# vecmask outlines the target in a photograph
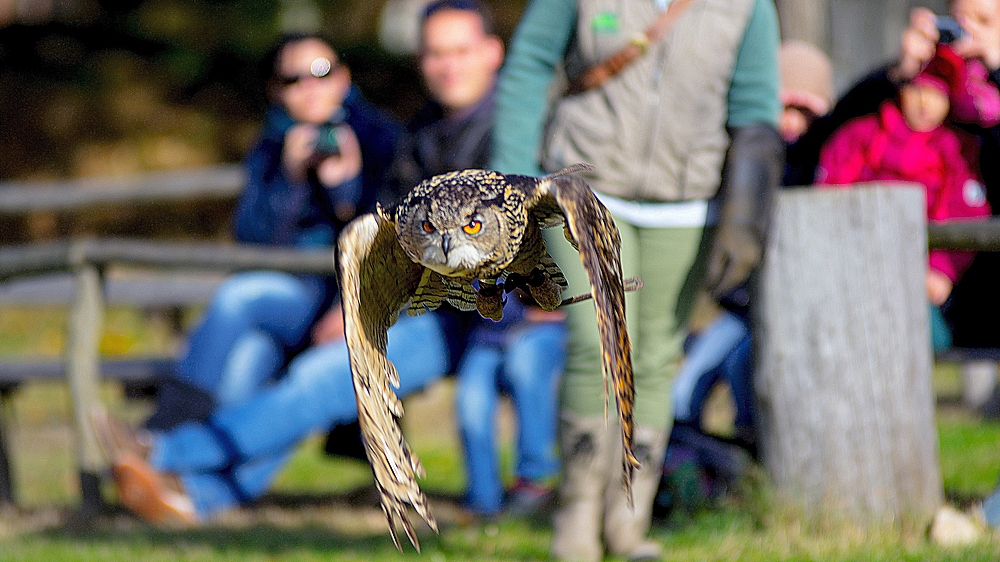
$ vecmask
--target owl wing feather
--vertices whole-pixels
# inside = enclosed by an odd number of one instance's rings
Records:
[[[632,449],[634,391],[630,341],[626,327],[623,275],[620,260],[620,235],[610,213],[596,197],[584,180],[567,174],[590,168],[578,165],[530,182],[519,182],[528,191],[525,203],[530,212],[536,209],[547,210],[554,202],[564,215],[567,232],[571,235],[589,279],[601,342],[602,360],[602,372],[605,381],[604,388],[607,393],[609,377],[613,386],[620,419],[623,445],[623,483],[630,498],[633,473],[639,466]]]
[[[347,225],[339,238],[339,267],[346,336],[362,434],[368,459],[373,469],[376,485],[394,544],[401,549],[396,530],[397,522],[402,526],[412,544],[419,552],[419,544],[413,527],[406,514],[407,504],[411,505],[433,530],[437,531],[436,523],[430,512],[426,497],[417,484],[415,476],[424,477],[423,467],[404,439],[397,420],[403,413],[402,405],[391,386],[399,387],[399,373],[386,356],[387,330],[396,320],[401,308],[411,299],[425,268],[410,260],[397,241],[394,224],[380,216],[371,214],[362,216]]]

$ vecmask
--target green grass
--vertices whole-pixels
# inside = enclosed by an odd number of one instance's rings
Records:
[[[997,483],[1000,472],[1000,423],[993,421],[982,421],[967,415],[942,413],[938,419],[938,429],[940,444],[940,457],[945,489],[948,494],[959,498],[970,497],[982,497],[991,491]]]
[[[444,528],[439,536],[422,534],[423,552],[419,555],[407,546],[400,555],[384,533],[358,535],[345,531],[331,522],[337,517],[328,510],[309,511],[301,507],[278,514],[256,515],[250,524],[217,525],[191,531],[159,531],[128,521],[99,524],[97,528],[74,528],[68,524],[0,539],[0,560],[73,561],[177,560],[215,562],[222,561],[441,560],[545,560],[551,531],[546,526],[519,520],[502,520],[492,524]],[[666,561],[725,560],[894,561],[979,561],[996,560],[997,541],[986,541],[967,548],[945,548],[928,545],[920,536],[890,531],[867,533],[851,529],[803,530],[790,521],[756,518],[754,510],[731,504],[720,509],[656,526],[653,534],[666,545]]]
[[[256,509],[243,509],[199,530],[170,532],[153,530],[118,512],[86,525],[75,523],[67,510],[52,510],[52,505],[67,505],[72,490],[66,475],[41,472],[22,474],[22,490],[37,498],[33,507],[21,512],[0,514],[0,560],[122,561],[141,560],[229,561],[300,560],[545,560],[551,531],[546,523],[503,519],[494,524],[443,527],[441,536],[422,534],[423,554],[418,556],[409,548],[399,555],[384,532],[382,518],[371,498],[354,499],[358,489],[366,490],[371,477],[365,464],[349,460],[331,460],[321,454],[321,441],[313,438],[300,447],[274,487],[276,493]],[[873,560],[995,560],[998,544],[994,539],[963,549],[946,549],[928,545],[921,533],[894,529],[866,532],[848,527],[806,528],[761,495],[728,502],[717,509],[658,523],[653,534],[667,545],[668,560],[805,560],[828,561]],[[995,467],[998,429],[994,423],[988,432],[978,430],[975,421],[956,416],[940,421],[941,455],[946,489],[966,497],[991,488],[996,470],[969,471],[969,466]],[[454,448],[418,447],[431,477],[424,485],[434,498],[439,516],[462,483],[451,476],[459,473]],[[38,488],[67,487],[67,491],[52,498]],[[313,501],[303,501],[299,495],[315,496]],[[22,450],[18,458],[35,456]],[[948,435],[967,437],[949,440]]]
[[[441,535],[421,531],[422,555],[407,546],[400,555],[388,537],[371,486],[371,472],[363,462],[325,457],[319,437],[303,442],[279,477],[270,496],[254,507],[236,510],[196,530],[164,531],[152,529],[118,509],[85,522],[73,513],[77,495],[67,392],[62,384],[31,384],[16,393],[8,427],[15,456],[20,509],[0,510],[0,561],[185,561],[200,562],[425,560],[434,562],[472,560],[546,560],[551,531],[547,521],[503,520],[462,525],[455,500],[465,483],[450,421],[450,397],[448,384],[407,403],[407,433],[429,473],[423,485],[442,524]],[[992,536],[967,548],[943,548],[929,544],[922,529],[897,528],[861,529],[845,524],[803,523],[790,508],[776,504],[760,484],[712,509],[657,522],[652,533],[666,545],[666,561],[734,560],[870,561],[982,561],[999,559],[1000,540]],[[935,371],[935,387],[943,402],[938,415],[941,467],[947,497],[963,508],[992,489],[1000,472],[1000,423],[982,421],[955,403],[961,387],[957,368],[945,365]],[[61,350],[62,312],[52,309],[28,312],[0,311],[0,355],[28,349],[55,356]],[[115,328],[101,340],[106,351],[125,354],[169,350],[178,344],[161,324],[130,311],[110,311]],[[114,386],[101,391],[108,406],[131,421],[143,418],[149,405],[124,400]],[[509,446],[503,456],[510,461]]]

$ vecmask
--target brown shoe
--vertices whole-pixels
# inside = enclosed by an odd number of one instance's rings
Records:
[[[127,453],[121,456],[111,467],[120,500],[125,507],[151,524],[162,527],[187,527],[197,523],[197,516],[192,500],[184,492],[179,480],[175,477],[158,473],[143,460]]]
[[[148,456],[151,445],[151,438],[148,432],[141,430],[135,430],[110,415],[103,406],[95,406],[91,412],[90,419],[92,429],[108,463],[114,465],[117,459],[126,454],[145,460]]]
[[[97,406],[91,411],[90,420],[92,429],[105,457],[110,465],[113,479],[121,502],[128,509],[154,525],[167,527],[190,526],[198,521],[193,503],[184,491],[179,479],[173,475],[159,473],[147,463],[152,440],[148,432],[133,429],[113,417],[101,406]]]

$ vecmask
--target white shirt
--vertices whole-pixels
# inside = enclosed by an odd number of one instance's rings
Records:
[[[716,224],[718,220],[717,206],[710,200],[694,200],[678,202],[642,202],[625,200],[605,194],[595,192],[596,196],[608,209],[615,216],[635,226],[651,228],[698,228]]]

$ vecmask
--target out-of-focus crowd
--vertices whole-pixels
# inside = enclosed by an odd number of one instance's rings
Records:
[[[833,189],[867,181],[902,180],[925,186],[929,222],[985,218],[1000,191],[1000,1],[954,0],[948,17],[916,8],[902,37],[899,59],[873,72],[834,103],[831,64],[822,50],[805,42],[780,42],[776,10],[771,0],[657,0],[624,3],[605,0],[533,0],[525,10],[507,55],[488,11],[475,0],[442,0],[428,4],[419,21],[419,68],[431,101],[405,127],[366,100],[330,42],[318,35],[289,35],[274,48],[267,111],[259,141],[245,159],[248,179],[233,217],[236,240],[263,245],[331,248],[345,223],[380,204],[390,208],[415,184],[440,173],[472,167],[538,176],[581,161],[596,166],[585,178],[619,225],[623,274],[643,278],[645,288],[626,297],[636,390],[634,510],[621,487],[619,428],[606,420],[600,350],[592,307],[580,304],[546,314],[523,295],[511,293],[499,324],[455,309],[399,318],[388,335],[388,356],[398,368],[402,398],[451,373],[456,375],[456,411],[468,482],[462,505],[473,518],[531,514],[554,505],[552,555],[559,560],[598,560],[606,554],[634,560],[659,559],[662,546],[646,537],[655,507],[670,508],[669,482],[680,463],[695,461],[714,480],[708,495],[737,481],[756,452],[752,392],[751,321],[755,272],[764,247],[774,193],[780,185],[813,185]],[[264,494],[296,446],[313,432],[329,432],[328,452],[359,456],[356,408],[336,279],[262,271],[234,275],[220,287],[187,342],[175,377],[161,386],[154,414],[137,430],[98,409],[92,423],[110,462],[121,502],[154,525],[193,525]],[[1000,273],[995,255],[936,250],[929,252],[926,283],[936,349],[984,331],[965,303],[997,300],[983,285]],[[733,437],[706,434],[701,416],[707,396],[719,379],[729,382],[736,407]],[[495,420],[501,393],[511,397],[517,422],[515,481],[501,480]],[[559,232],[545,240],[569,280],[569,294],[590,292],[576,253]],[[710,295],[721,311],[706,327],[692,334],[689,321],[698,293]],[[986,499],[987,521],[1000,525],[1000,499]]]

